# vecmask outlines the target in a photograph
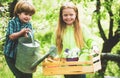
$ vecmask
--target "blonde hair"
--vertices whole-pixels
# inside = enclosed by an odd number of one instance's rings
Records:
[[[25,0],[21,0],[18,2],[17,3],[14,10],[14,14],[16,17],[18,13],[22,13],[23,12],[33,15],[35,12],[35,7],[29,2]]]
[[[60,8],[59,17],[58,24],[56,32],[56,43],[58,50],[58,52],[61,52],[63,47],[63,46],[62,42],[64,41],[62,41],[64,33],[66,27],[66,23],[63,21],[62,14],[63,9],[67,8],[71,8],[75,11],[76,15],[76,18],[73,24],[74,26],[74,35],[76,43],[76,45],[80,48],[84,47],[83,46],[83,39],[82,32],[79,20],[79,16],[77,7],[71,2],[67,2],[63,4]]]

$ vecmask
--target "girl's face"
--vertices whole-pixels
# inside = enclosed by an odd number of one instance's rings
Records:
[[[72,25],[75,20],[76,16],[76,14],[74,10],[75,9],[69,8],[65,8],[64,10],[63,8],[62,15],[63,21],[68,25]]]
[[[22,23],[26,23],[30,21],[31,17],[31,15],[27,13],[23,12],[21,13],[19,13],[18,16],[20,20]]]

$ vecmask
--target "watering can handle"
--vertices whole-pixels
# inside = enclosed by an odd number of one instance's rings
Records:
[[[33,36],[31,31],[27,33],[29,34],[33,44],[35,43],[34,40]]]

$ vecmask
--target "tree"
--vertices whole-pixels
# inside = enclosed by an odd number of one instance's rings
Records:
[[[118,62],[120,61],[119,58],[120,60],[120,55],[118,54],[111,54],[111,51],[114,46],[119,42],[120,38],[120,18],[116,18],[118,19],[114,18],[118,16],[120,17],[120,7],[117,13],[113,14],[112,6],[113,0],[104,0],[104,5],[102,6],[106,9],[109,16],[109,28],[108,37],[106,36],[105,31],[104,31],[102,26],[101,23],[101,12],[100,10],[102,5],[101,4],[101,0],[96,0],[96,10],[93,12],[95,12],[97,16],[96,20],[97,18],[97,23],[101,37],[103,40],[104,41],[102,51],[102,59],[101,57],[102,63],[102,70],[98,73],[100,73],[101,76],[102,74],[102,78],[103,78],[107,65],[107,62],[110,60],[117,62]],[[118,26],[116,31],[113,31],[113,30],[115,26],[115,22],[117,22],[117,26]]]
[[[18,1],[19,0],[13,0],[13,2],[9,3],[9,13],[11,18],[14,17],[14,8],[15,6]]]

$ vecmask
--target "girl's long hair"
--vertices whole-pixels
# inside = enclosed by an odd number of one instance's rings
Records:
[[[67,8],[71,8],[74,9],[75,13],[76,11],[76,18],[74,24],[73,22],[74,28],[74,35],[76,43],[76,45],[80,48],[84,47],[83,46],[83,39],[82,32],[79,20],[79,16],[77,7],[71,2],[66,2],[68,3],[63,4],[60,9],[59,16],[58,25],[56,31],[56,45],[59,53],[61,53],[63,46],[62,41],[63,43],[63,37],[66,26],[66,23],[63,21],[62,14],[63,9]]]

